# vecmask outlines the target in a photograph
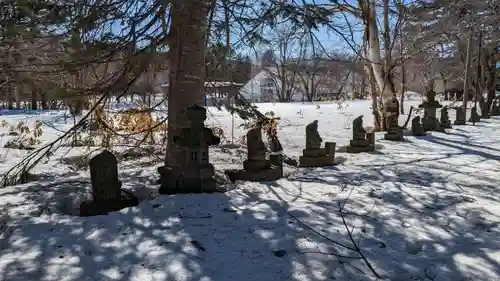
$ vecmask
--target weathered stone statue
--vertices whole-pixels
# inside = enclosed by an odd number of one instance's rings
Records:
[[[500,98],[497,98],[494,100],[493,101],[491,109],[491,116],[500,116]]]
[[[350,144],[347,148],[347,153],[356,153],[373,151],[375,148],[374,137],[373,133],[367,133],[363,126],[363,114],[354,119],[352,124],[353,126],[353,138],[350,142]]]
[[[399,115],[399,103],[395,94],[392,99],[387,101],[384,106],[386,110],[387,114],[385,122],[386,122],[387,133],[383,136],[385,140],[398,141],[404,141],[403,134],[403,129],[399,127],[398,121]]]
[[[441,109],[440,122],[441,128],[446,129],[452,128],[450,118],[449,120],[448,106],[447,108],[446,106]]]
[[[282,161],[276,161],[280,163],[271,163],[271,161],[267,159],[266,155],[268,150],[263,141],[262,136],[262,130],[260,126],[249,130],[246,135],[247,147],[247,152],[248,158],[243,163],[243,170],[227,170],[226,173],[232,182],[239,180],[246,181],[269,181],[276,180],[283,177]]]
[[[335,148],[336,144],[333,142],[325,142],[325,148],[321,148],[322,139],[318,131],[318,120],[315,120],[306,126],[306,147],[303,151],[303,155],[299,157],[299,167],[319,167],[333,165],[334,161],[335,152]]]
[[[121,190],[122,184],[118,177],[118,163],[116,157],[109,151],[105,150],[91,160],[89,164],[92,186],[92,200],[82,202],[80,206],[80,215],[85,216],[104,215],[110,212],[117,211],[124,208],[138,205],[138,198],[131,193]]]
[[[479,122],[480,120],[481,119],[479,114],[478,113],[476,105],[475,107],[474,105],[471,109],[471,116],[469,120],[470,123],[471,121],[474,125],[475,122]]]
[[[318,131],[318,120],[314,120],[314,121],[306,126],[306,149],[316,149],[321,147],[322,139]]]
[[[214,176],[215,173],[213,165],[209,163],[209,154],[208,147],[211,145],[216,145],[220,143],[220,138],[214,135],[212,130],[204,126],[204,122],[206,118],[206,108],[195,105],[186,109],[190,128],[183,128],[180,135],[173,137],[173,141],[182,149],[184,157],[184,161],[175,165],[159,167],[158,171],[160,174],[160,194],[187,193],[206,193],[217,192],[216,183]]]
[[[353,128],[353,139],[365,139],[366,133],[366,131],[363,126],[363,115],[361,115],[359,116],[353,120],[352,124]]]
[[[436,93],[432,90],[431,90],[426,93],[426,101],[419,105],[419,108],[423,108],[424,110],[424,116],[422,122],[422,124],[424,131],[431,131],[440,130],[440,127],[439,122],[436,117],[436,112],[437,108],[441,108],[442,106],[439,102],[435,100],[435,97]]]
[[[421,120],[420,116],[417,116],[412,119],[412,123],[411,130],[413,136],[425,136],[425,133],[421,124]]]
[[[248,159],[263,160],[267,159],[266,158],[267,148],[262,138],[262,131],[260,127],[256,127],[249,130],[246,135],[246,139],[248,154]]]

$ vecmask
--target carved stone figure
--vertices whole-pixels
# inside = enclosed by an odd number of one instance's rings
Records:
[[[209,151],[208,149],[210,145],[216,145],[220,143],[220,138],[214,135],[212,130],[204,126],[204,122],[206,118],[206,108],[197,105],[187,108],[187,115],[189,122],[189,127],[182,129],[181,134],[177,136],[173,136],[173,142],[182,149],[184,157],[184,161],[175,165],[159,167],[158,171],[160,174],[160,194],[189,193],[210,193],[218,191],[214,177],[215,173],[213,165],[209,161]]]
[[[443,106],[439,102],[435,100],[436,93],[432,89],[426,93],[426,101],[419,105],[419,108],[424,108],[424,116],[422,120],[422,124],[424,131],[433,131],[441,129],[438,121],[436,117],[436,112],[437,108],[441,108]]]
[[[451,122],[449,118],[448,107],[447,108],[446,106],[441,109],[440,122],[441,128],[446,129],[451,128]]]
[[[333,142],[325,142],[325,148],[321,148],[322,139],[319,134],[318,129],[318,120],[314,120],[314,121],[306,126],[306,147],[303,151],[303,155],[299,157],[299,167],[319,167],[333,165],[335,152],[335,148],[336,144]]]
[[[243,163],[243,170],[227,170],[226,173],[232,182],[240,180],[245,181],[272,181],[283,177],[282,155],[270,155],[270,159],[266,159],[266,155],[268,150],[262,139],[262,130],[260,126],[249,130],[246,135],[247,143],[247,150],[248,158]]]
[[[318,120],[314,120],[314,121],[306,126],[306,149],[313,149],[320,148],[323,140],[319,134],[318,129]]]
[[[119,210],[127,207],[138,206],[138,200],[133,194],[129,193],[123,192],[121,188],[122,184],[118,177],[118,163],[116,157],[110,152],[106,150],[91,159],[90,163],[89,163],[92,187],[92,200],[88,201],[82,202],[80,206],[80,215],[83,216],[104,215],[110,212]]]
[[[411,131],[413,136],[424,136],[425,134],[425,133],[421,124],[421,120],[420,116],[417,116],[412,119]]]
[[[375,147],[374,135],[367,136],[367,133],[363,126],[363,114],[354,119],[352,124],[353,126],[353,138],[350,142],[350,144],[347,148],[347,153],[356,153],[374,151]]]

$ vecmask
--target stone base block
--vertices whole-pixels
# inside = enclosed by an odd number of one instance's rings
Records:
[[[84,217],[89,216],[105,215],[111,212],[118,211],[125,208],[137,206],[140,203],[137,197],[130,193],[125,192],[122,190],[120,199],[111,200],[107,200],[102,202],[94,201],[85,201],[80,204],[80,216]]]
[[[160,183],[159,194],[174,194],[197,193],[210,193],[219,192],[214,176],[214,168],[211,164],[199,165],[195,167],[177,167],[165,166],[157,168],[160,175]],[[198,167],[198,171],[194,168]]]
[[[412,135],[415,136],[426,136],[426,133],[422,130],[415,130],[417,131],[412,131]]]
[[[452,122],[447,122],[449,123],[441,123],[441,128],[446,129],[450,129],[452,128],[451,123]]]
[[[466,121],[464,120],[455,120],[453,124],[456,125],[466,125]]]
[[[303,150],[303,156],[308,157],[319,157],[324,156],[326,155],[326,151],[324,148],[310,149],[312,148],[307,148]]]
[[[371,133],[367,133],[366,136],[366,137],[369,142],[369,144],[370,146],[374,146],[375,144],[375,133],[373,132],[369,132]]]
[[[254,160],[248,159],[243,162],[243,166],[244,170],[251,171],[258,170],[262,170],[269,169],[271,165],[269,160]]]
[[[229,178],[231,182],[240,181],[249,181],[253,182],[268,181],[274,181],[279,179],[283,177],[283,171],[281,167],[275,167],[264,170],[256,171],[234,170],[227,170],[225,173]]]
[[[374,146],[352,146],[352,145],[347,147],[347,152],[350,153],[355,153],[370,152],[375,150]]]
[[[352,139],[354,140],[350,140],[350,146],[355,147],[365,147],[370,145],[370,140],[366,139]]]
[[[318,157],[314,157],[300,156],[299,159],[299,167],[322,167],[334,165],[334,155],[328,155],[326,156]]]
[[[401,131],[397,132],[389,132],[384,135],[384,139],[386,140],[393,141],[404,141],[403,132]]]

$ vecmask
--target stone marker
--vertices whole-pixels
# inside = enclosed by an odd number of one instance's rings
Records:
[[[475,107],[474,105],[471,109],[471,115],[469,119],[469,122],[474,122],[472,123],[478,122],[482,119],[481,118],[479,114],[478,113],[476,105]]]
[[[495,98],[497,99],[494,99],[492,104],[491,111],[491,116],[500,116],[500,98]]]
[[[320,167],[329,166],[334,164],[334,160],[336,143],[332,142],[325,142],[325,148],[321,148],[322,141],[323,141],[318,131],[318,120],[314,120],[314,121],[306,126],[306,147],[303,151],[303,155],[299,157],[299,167]]]
[[[433,90],[429,90],[426,95],[426,101],[419,105],[419,108],[424,108],[424,116],[422,120],[422,124],[424,131],[441,131],[440,127],[439,122],[436,117],[436,112],[437,108],[441,108],[443,106],[439,102],[434,99],[436,94]]]
[[[363,127],[363,114],[353,120],[353,138],[350,142],[350,144],[347,148],[347,153],[357,153],[374,151],[375,149],[374,136],[372,136],[370,140],[369,137],[368,139],[366,130]]]
[[[426,135],[421,124],[421,120],[420,116],[417,116],[412,119],[411,131],[413,136],[424,136]]]
[[[384,135],[384,139],[394,141],[404,141],[403,133],[403,129],[398,125],[399,109],[399,103],[395,94],[392,99],[387,101],[384,106],[386,109],[387,114],[385,122],[386,122],[387,133]]]
[[[440,125],[442,129],[447,129],[452,128],[450,118],[449,120],[449,116],[448,107],[446,106],[441,109],[440,118]]]
[[[454,125],[465,125],[466,123],[466,113],[463,107],[456,107],[456,117],[454,123]]]
[[[246,135],[248,159],[243,162],[243,170],[227,170],[226,173],[232,182],[239,180],[246,181],[273,181],[283,177],[283,170],[282,155],[270,155],[270,160],[266,159],[267,149],[262,138],[262,130],[260,126],[249,130]]]
[[[110,152],[106,150],[91,159],[89,164],[91,177],[92,191],[92,200],[88,201],[82,202],[80,206],[80,215],[84,216],[103,215],[113,211],[117,211],[124,208],[138,205],[138,199],[132,194],[125,192],[121,189],[122,184],[118,177],[118,165],[116,157]]]
[[[189,123],[189,128],[183,128],[179,136],[174,136],[173,140],[182,150],[184,157],[183,163],[175,163],[175,165],[159,167],[158,170],[160,174],[160,185],[159,194],[189,193],[208,193],[217,192],[214,167],[209,161],[209,145],[216,145],[220,143],[220,138],[214,135],[212,130],[203,126],[206,119],[206,108],[196,105],[187,108],[187,115]]]

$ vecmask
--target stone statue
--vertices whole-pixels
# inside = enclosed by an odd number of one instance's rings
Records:
[[[360,134],[366,134],[366,131],[363,126],[363,115],[361,115],[354,119],[352,124],[353,126],[353,138],[356,139],[356,136]]]
[[[436,93],[432,90],[431,90],[426,93],[426,101],[419,105],[419,108],[441,108],[442,106],[439,102],[435,100]]]
[[[262,132],[260,127],[256,127],[249,130],[246,135],[247,146],[248,154],[248,158],[254,160],[261,160],[261,159],[265,160],[266,158],[267,147],[265,145],[262,139]]]
[[[417,116],[412,119],[411,131],[413,136],[424,136],[425,134],[421,124],[421,120],[420,116]]]
[[[451,128],[451,122],[449,118],[448,107],[446,106],[442,108],[440,118],[440,124],[442,128]]]
[[[334,161],[335,152],[335,148],[336,144],[333,142],[325,142],[325,147],[321,148],[322,141],[323,141],[318,131],[318,120],[315,120],[306,126],[306,147],[303,151],[302,156],[299,157],[299,167],[321,167],[333,165]]]
[[[363,126],[363,114],[353,120],[353,138],[350,142],[350,144],[347,148],[347,153],[356,153],[373,151],[375,147],[374,138],[374,134],[372,133],[367,134],[367,133]]]
[[[419,108],[424,108],[424,115],[422,121],[422,126],[425,131],[432,131],[441,129],[438,121],[436,117],[436,108],[442,108],[442,106],[439,102],[434,99],[436,94],[432,89],[426,93],[426,101],[419,105]]]
[[[318,131],[318,120],[314,120],[314,121],[306,126],[306,149],[318,149],[321,147],[322,139]]]

